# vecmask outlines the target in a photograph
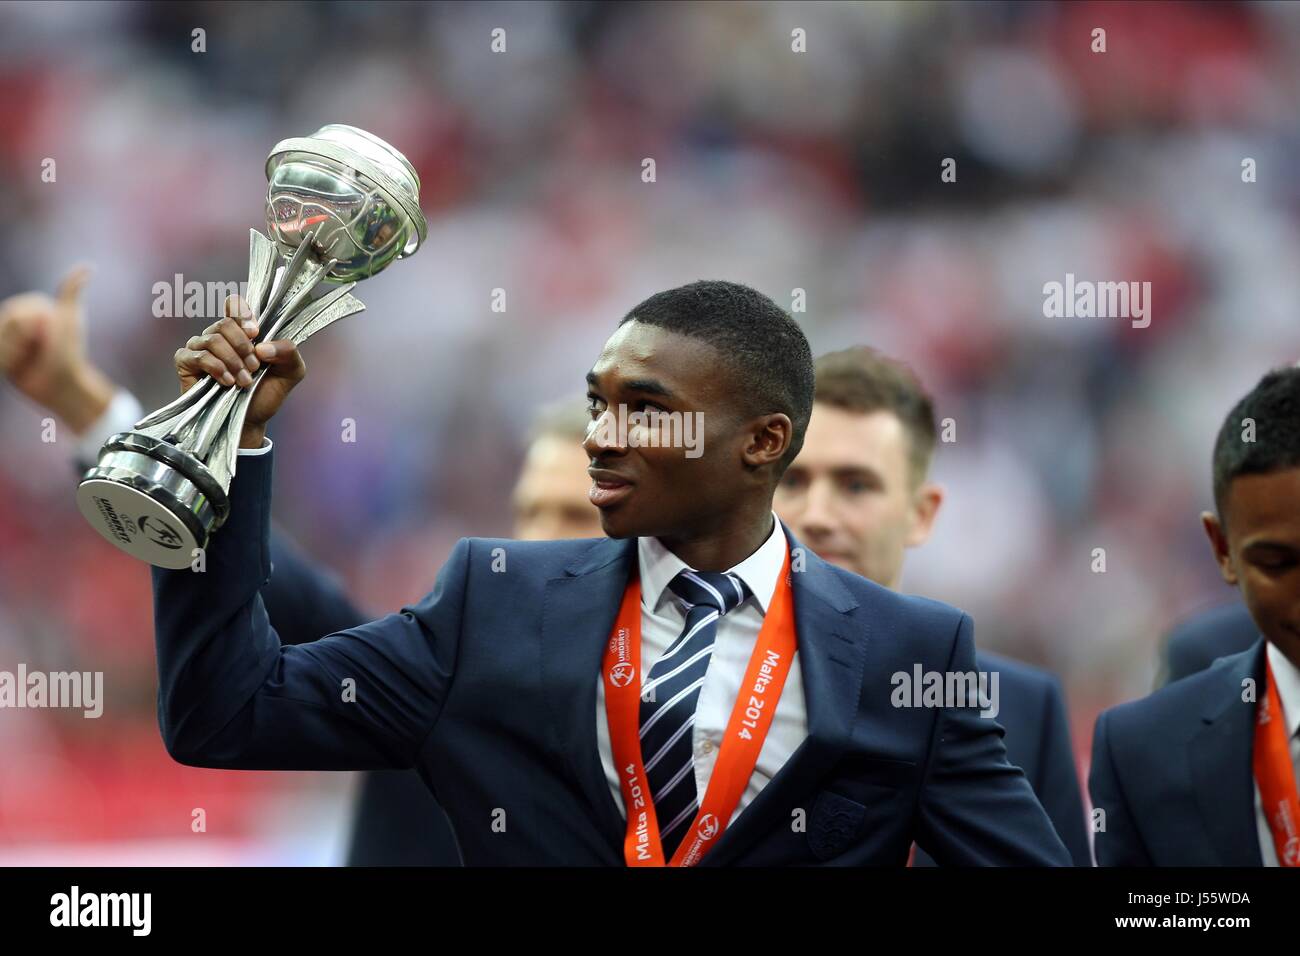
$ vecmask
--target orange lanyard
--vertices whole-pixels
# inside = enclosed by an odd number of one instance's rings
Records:
[[[1266,694],[1259,704],[1254,743],[1253,769],[1266,819],[1270,828],[1280,867],[1300,867],[1300,799],[1289,749],[1289,735],[1270,663],[1266,661]]]
[[[787,547],[782,569],[729,721],[703,801],[689,830],[679,845],[669,866],[694,866],[715,845],[727,827],[752,774],[797,648]],[[611,744],[627,815],[627,829],[624,846],[625,862],[630,866],[665,866],[657,819],[640,747],[639,726],[641,675],[641,590],[638,578],[629,581],[604,657],[602,671]]]

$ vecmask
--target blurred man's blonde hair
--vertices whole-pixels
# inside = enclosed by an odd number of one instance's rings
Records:
[[[528,445],[544,437],[551,437],[572,441],[579,444],[584,440],[592,419],[583,400],[561,400],[550,403],[542,408],[532,422],[528,435]]]

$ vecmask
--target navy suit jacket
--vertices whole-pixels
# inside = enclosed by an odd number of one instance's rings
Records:
[[[448,814],[467,865],[622,865],[625,827],[606,781],[596,743],[596,679],[608,634],[636,559],[635,539],[546,542],[464,539],[457,544],[428,596],[402,611],[307,644],[284,646],[270,626],[259,590],[270,575],[269,541],[272,453],[243,459],[231,487],[232,516],[209,545],[205,572],[153,570],[160,728],[169,753],[181,763],[216,768],[345,770],[416,767]],[[800,663],[807,693],[809,737],[725,832],[701,865],[904,864],[913,839],[942,864],[1068,865],[1071,859],[1021,771],[1007,762],[1001,733],[972,706],[895,708],[893,673],[976,671],[970,617],[939,602],[899,595],[805,553],[806,570],[791,574]]]
[[[1219,658],[1235,654],[1247,649],[1260,639],[1260,634],[1244,603],[1237,601],[1205,610],[1182,622],[1172,631],[1165,642],[1156,683],[1157,687],[1207,669]]]
[[[1093,865],[1063,691],[1057,678],[1047,671],[995,654],[976,650],[976,665],[979,672],[999,671],[1000,709],[996,720],[1004,729],[1008,761],[1022,770],[1077,867]],[[348,854],[348,865],[461,865],[454,838],[441,807],[415,771],[374,771],[363,775]],[[262,591],[270,622],[284,643],[303,643],[365,622],[367,618],[352,604],[336,580],[315,568],[285,536],[273,530],[271,540],[272,577]],[[914,866],[935,866],[934,861],[924,850],[917,850]]]
[[[1105,811],[1105,830],[1095,835],[1096,862],[1103,866],[1261,866],[1262,862],[1255,815],[1252,759],[1256,703],[1243,701],[1244,680],[1253,678],[1258,693],[1264,691],[1265,643],[1259,638],[1250,649],[1217,661],[1211,668],[1170,684],[1147,697],[1104,711],[1096,721],[1089,786],[1094,807]]]
[[[1077,866],[1092,866],[1086,819],[1063,693],[1058,679],[1047,671],[992,653],[976,651],[976,665],[979,672],[999,672],[999,712],[994,720],[1006,731],[1004,741],[1009,762],[1022,770]],[[933,858],[919,848],[913,862],[915,866],[934,866]]]
[[[461,862],[453,833],[442,809],[415,770],[381,770],[363,774],[355,808],[346,862],[351,866],[401,865],[460,866]],[[270,539],[272,574],[261,591],[271,626],[284,644],[300,644],[365,623],[370,618],[354,606],[335,577],[315,568],[286,535],[273,530]]]

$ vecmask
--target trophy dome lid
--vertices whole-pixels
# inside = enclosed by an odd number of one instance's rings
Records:
[[[419,204],[420,179],[413,166],[401,152],[380,138],[362,129],[344,124],[327,124],[309,136],[281,140],[271,151],[266,162],[266,174],[269,181],[280,165],[298,154],[317,157],[341,168],[353,171],[368,179],[381,190],[392,205],[403,211],[411,227],[411,238],[399,257],[412,255],[427,237],[427,222]]]
[[[381,166],[388,166],[394,161],[398,162],[405,173],[405,177],[395,177],[401,179],[409,177],[409,181],[413,186],[412,195],[418,197],[420,181],[417,171],[402,152],[373,134],[360,128],[344,124],[327,124],[312,134],[310,138],[337,142],[345,147],[355,149],[367,156]]]

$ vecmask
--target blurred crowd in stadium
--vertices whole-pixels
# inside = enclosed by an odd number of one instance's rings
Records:
[[[369,607],[391,610],[422,595],[457,537],[508,533],[508,500],[528,426],[540,407],[560,398],[582,403],[583,375],[621,314],[651,292],[707,276],[751,284],[796,313],[817,353],[864,342],[912,364],[956,438],[940,444],[934,467],[949,500],[931,544],[910,558],[901,587],[971,611],[979,644],[1055,670],[1065,683],[1081,763],[1096,712],[1150,689],[1160,635],[1190,611],[1231,596],[1219,580],[1196,516],[1211,504],[1209,450],[1223,413],[1268,367],[1300,360],[1300,175],[1300,6],[1076,3],[525,3],[511,4],[6,4],[0,10],[0,294],[52,286],[76,260],[95,266],[86,297],[90,354],[152,409],[175,396],[171,353],[215,317],[157,317],[155,284],[243,280],[249,228],[263,223],[264,160],[273,143],[335,121],[359,125],[396,144],[419,170],[431,235],[419,254],[357,289],[369,309],[306,345],[308,380],[274,425],[278,519]],[[173,765],[157,737],[149,574],[95,535],[76,512],[70,438],[42,441],[42,411],[0,389],[0,665],[105,671],[106,707],[98,721],[56,711],[9,712],[0,723],[0,862],[95,857],[215,862],[334,862],[345,822],[346,780],[330,775],[223,774]],[[1067,277],[1151,282],[1152,321],[1044,317],[1043,285]],[[209,844],[190,838],[190,807],[207,807]],[[341,441],[342,419],[356,420],[356,443]],[[956,182],[940,179],[943,159],[956,159]],[[1243,159],[1254,159],[1258,181],[1243,183]],[[791,50],[794,29],[806,31],[806,53]],[[505,53],[490,49],[496,27],[505,29]]]

